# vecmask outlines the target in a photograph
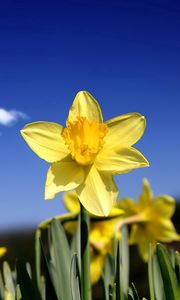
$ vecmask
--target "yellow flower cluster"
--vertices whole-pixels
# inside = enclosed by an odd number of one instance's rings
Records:
[[[110,217],[95,219],[91,215],[91,225],[89,237],[90,239],[91,253],[91,266],[90,264],[91,279],[92,285],[98,281],[102,274],[106,253],[112,254],[112,240],[114,237],[120,239],[120,229],[125,224],[132,224],[129,243],[132,244],[137,244],[140,254],[144,261],[148,260],[149,243],[151,243],[154,247],[157,242],[167,242],[177,241],[180,239],[171,220],[175,210],[175,200],[171,197],[167,195],[162,195],[154,197],[149,183],[147,179],[144,179],[143,184],[142,192],[138,199],[138,203],[133,200],[134,199],[126,198],[119,200],[116,205],[114,205],[109,216]],[[72,213],[78,213],[80,210],[80,206],[78,196],[75,192],[68,193],[64,194],[64,203],[68,211]],[[65,228],[68,233],[72,234],[76,231],[76,226],[74,222],[67,222]]]
[[[139,151],[132,147],[142,136],[146,126],[146,122],[144,117],[138,113],[129,113],[109,120],[104,122],[101,110],[98,103],[90,93],[81,90],[76,96],[70,109],[65,128],[60,124],[49,122],[36,122],[28,124],[21,130],[21,134],[29,146],[38,156],[51,164],[47,174],[47,178],[45,188],[45,199],[51,199],[60,192],[65,191],[72,191],[64,195],[64,200],[67,210],[71,213],[79,214],[80,208],[80,203],[91,213],[91,225],[89,237],[90,241],[91,266],[90,267],[92,284],[97,282],[101,276],[106,254],[112,252],[112,238],[120,238],[120,229],[125,224],[131,224],[130,240],[130,244],[137,244],[142,257],[146,262],[148,258],[148,253],[149,243],[155,245],[156,241],[169,242],[180,239],[171,220],[173,214],[175,209],[175,202],[173,198],[167,195],[154,196],[149,184],[147,180],[144,180],[142,192],[137,202],[130,198],[122,199],[116,203],[118,192],[113,176],[117,174],[125,173],[137,168],[150,166],[148,162]],[[68,233],[73,234],[76,229],[76,224],[70,221],[65,223],[65,228]],[[93,215],[99,216],[94,219]]]

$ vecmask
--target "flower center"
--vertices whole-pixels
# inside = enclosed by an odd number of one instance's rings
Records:
[[[63,135],[65,142],[68,147],[73,159],[77,161],[80,165],[89,165],[93,163],[97,154],[102,147],[104,142],[103,139],[107,132],[107,124],[101,124],[93,120],[89,120],[84,117],[79,117],[76,121],[72,122],[68,122],[67,127],[63,130]]]

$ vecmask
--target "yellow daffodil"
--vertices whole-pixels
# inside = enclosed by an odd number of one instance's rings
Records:
[[[6,289],[5,288],[4,295],[4,300],[13,300],[14,298],[14,297],[11,292],[10,292]]]
[[[143,155],[132,146],[140,139],[144,132],[146,124],[144,117],[137,113],[129,113],[103,122],[102,112],[97,102],[89,92],[81,91],[76,96],[70,109],[65,128],[62,125],[50,122],[36,122],[28,124],[21,130],[22,136],[33,151],[41,158],[52,164],[48,171],[45,189],[45,199],[52,199],[58,193],[63,191],[76,190],[79,199],[83,206],[90,212],[96,215],[103,216],[108,215],[117,196],[117,188],[113,179],[113,175],[128,172],[136,168],[144,167],[148,166],[148,162]]]
[[[90,248],[90,267],[91,283],[94,284],[99,280],[102,274],[106,254],[112,252],[112,239],[115,235],[116,223],[122,218],[124,213],[122,209],[113,207],[110,214],[108,218],[99,218],[91,216],[90,221],[90,230],[89,234]],[[78,199],[78,195],[74,192],[69,192],[64,195],[64,203],[67,209],[71,213],[79,213],[80,209],[80,204]],[[64,223],[65,230],[70,234],[75,234],[77,222],[68,222]]]
[[[91,223],[91,227],[89,235],[90,247],[90,271],[91,283],[94,284],[101,278],[103,270],[105,259],[107,253],[112,253],[112,239],[114,235],[114,227],[115,227],[112,221],[109,221],[109,226],[107,225],[108,221],[104,221],[100,222],[101,221],[97,222]]]
[[[171,220],[175,210],[175,200],[171,197],[167,195],[154,196],[149,183],[146,178],[143,182],[143,187],[142,192],[136,204],[133,200],[129,198],[120,200],[118,204],[118,207],[124,210],[126,218],[122,221],[118,222],[121,227],[124,223],[129,224],[133,224],[132,227],[130,237],[130,244],[137,244],[140,253],[145,262],[148,260],[148,255],[149,243],[155,245],[157,241],[162,242],[170,242],[175,241],[180,239],[173,224]]]
[[[4,254],[5,256],[6,251],[7,253],[7,248],[5,247],[0,247],[0,259]]]

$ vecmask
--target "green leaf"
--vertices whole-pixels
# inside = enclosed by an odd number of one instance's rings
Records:
[[[65,234],[64,229],[60,222],[55,219],[53,219],[50,227],[50,231],[52,239],[52,244],[48,245],[51,247],[51,253],[53,253],[52,257],[51,257],[53,260],[51,264],[50,263],[51,272],[58,297],[58,299],[72,299],[71,295],[70,280],[71,255],[70,248]]]
[[[3,299],[4,295],[4,285],[1,272],[0,270],[0,300]]]
[[[71,286],[72,300],[81,300],[80,289],[80,275],[79,271],[78,262],[77,254],[74,254],[73,259],[72,257],[71,270]]]
[[[109,288],[109,300],[116,300],[116,290],[115,285],[110,285]]]
[[[3,273],[4,277],[5,287],[10,294],[11,294],[13,299],[15,299],[15,285],[12,274],[11,270],[8,263],[5,261],[3,264]]]
[[[133,282],[132,285],[132,289],[134,300],[140,300],[137,290]]]
[[[178,283],[179,288],[180,286],[180,254],[177,250],[175,253],[175,271]]]
[[[81,238],[80,221],[81,217],[80,219],[80,213],[78,216],[77,223],[76,221],[77,225],[77,229],[75,234],[73,235],[71,243],[71,252],[73,256],[75,252],[77,254],[78,264],[80,274],[81,276]]]
[[[50,218],[44,221],[38,225],[38,229],[36,230],[40,229],[40,230],[44,229],[48,229],[50,225],[51,224],[53,219],[55,219],[61,223],[62,224],[67,221],[73,221],[77,220],[77,215],[79,214],[75,213],[68,213],[70,212],[67,213],[63,215],[59,215],[53,218]]]
[[[161,272],[158,259],[157,256],[156,252],[153,256],[153,277],[154,287],[155,295],[155,299],[162,300],[166,300],[166,298],[163,283]]]
[[[128,296],[128,300],[134,300],[134,297],[132,289],[129,287]]]
[[[16,300],[22,300],[22,297],[19,284],[16,286]]]
[[[40,242],[41,234],[41,230],[37,228],[35,235],[35,255],[36,271],[36,276],[38,288],[40,292],[41,293],[42,293],[42,289],[41,272],[41,247]],[[42,294],[41,295],[42,297]]]
[[[175,268],[175,253],[174,249],[170,249],[169,252],[169,257],[171,261],[173,268],[174,270]]]
[[[42,260],[41,258],[44,276],[41,276],[41,298],[43,294],[43,299],[48,300],[52,300],[50,299],[57,300],[58,300],[56,293],[55,288],[53,284],[50,272],[50,269],[48,263],[43,246],[41,241],[41,246],[42,252],[41,250],[42,256]]]
[[[35,283],[30,278],[25,265],[24,263],[17,262],[16,266],[17,274],[17,282],[19,285],[22,297],[23,300],[32,300],[30,299],[37,300],[41,300],[41,298],[39,292]]]
[[[109,300],[110,285],[112,287],[114,282],[115,264],[115,263],[112,257],[108,254],[109,255],[106,255],[104,268],[103,277],[104,288],[105,300]]]
[[[157,299],[160,300],[164,300],[166,299],[165,296],[163,282],[160,268],[158,259],[157,258],[157,254],[153,252],[153,247],[150,243],[149,251],[148,270],[149,287],[150,293],[150,299],[153,300]]]
[[[32,279],[32,271],[31,266],[29,262],[26,262],[26,269],[28,273],[30,278]]]
[[[175,272],[174,272],[173,268],[168,252],[166,248],[160,244],[157,244],[157,256],[159,263],[161,271],[164,287],[166,298],[168,300],[175,300],[180,299],[180,292],[178,286],[178,284]]]

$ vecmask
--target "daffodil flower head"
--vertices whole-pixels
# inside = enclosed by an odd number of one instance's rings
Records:
[[[175,210],[175,200],[171,197],[167,195],[154,196],[149,183],[147,179],[144,179],[143,184],[142,192],[139,197],[137,202],[134,202],[133,199],[128,198],[122,199],[118,202],[118,207],[124,210],[126,218],[124,221],[125,222],[133,225],[132,226],[130,237],[130,244],[137,244],[140,254],[144,261],[148,261],[148,256],[149,246],[150,242],[154,247],[157,242],[166,242],[166,243],[179,240],[179,236],[171,220]]]
[[[115,174],[128,172],[136,168],[144,167],[148,166],[148,162],[145,158],[139,151],[132,147],[143,135],[146,124],[145,118],[141,115],[137,113],[130,113],[117,117],[103,123],[102,113],[98,103],[90,93],[81,90],[76,96],[70,109],[65,128],[59,124],[51,122],[36,122],[28,124],[21,130],[22,136],[33,151],[40,157],[48,162],[52,163],[48,171],[45,189],[45,199],[53,199],[57,193],[64,191],[76,190],[79,199],[83,206],[91,213],[100,216],[107,216],[110,212],[113,205],[117,197],[118,191],[113,178]]]
[[[7,248],[5,247],[0,247],[0,258],[6,254],[7,250]]]

